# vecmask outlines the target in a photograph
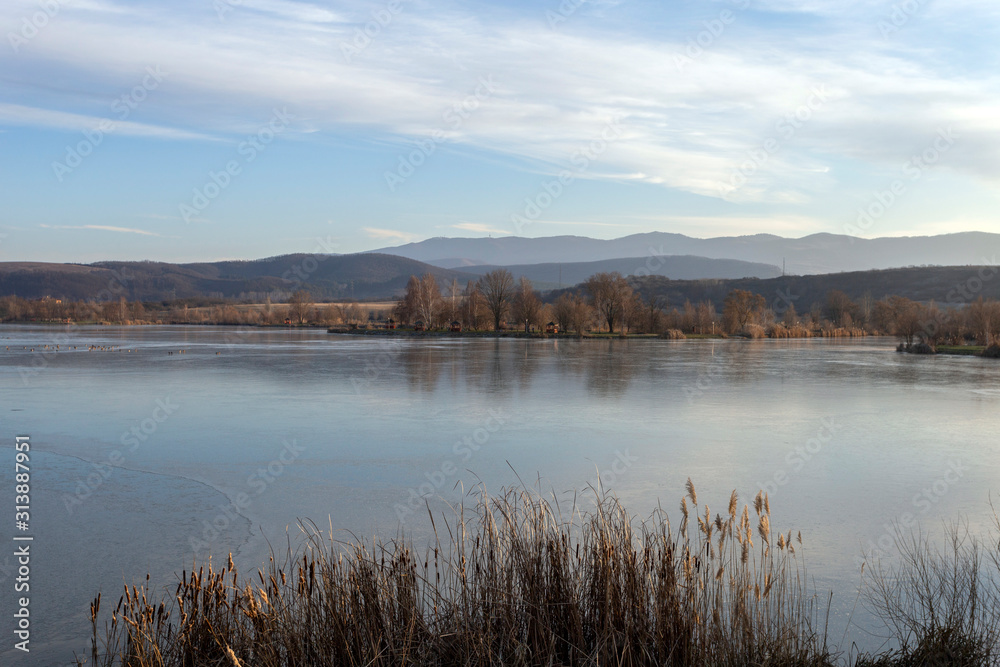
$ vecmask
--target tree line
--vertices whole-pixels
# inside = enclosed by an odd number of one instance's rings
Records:
[[[594,274],[576,288],[543,297],[527,278],[516,279],[507,269],[497,269],[461,286],[455,281],[441,287],[432,274],[411,277],[401,298],[388,310],[351,303],[316,303],[309,292],[301,289],[289,295],[284,303],[241,304],[221,299],[149,302],[119,300],[106,302],[47,299],[28,300],[14,296],[0,297],[0,321],[11,321],[273,325],[277,324],[368,326],[392,318],[401,326],[422,322],[426,329],[446,328],[456,321],[467,331],[503,330],[540,331],[550,322],[566,333],[702,335],[733,335],[753,338],[777,337],[896,335],[905,348],[974,342],[988,346],[1000,340],[1000,302],[982,297],[962,306],[942,307],[933,302],[924,304],[898,295],[875,300],[869,293],[856,300],[839,290],[830,290],[824,300],[811,304],[808,310],[798,313],[794,299],[777,308],[762,295],[742,288],[730,290],[719,309],[711,300],[673,305],[657,294],[640,295],[634,282],[616,272]]]

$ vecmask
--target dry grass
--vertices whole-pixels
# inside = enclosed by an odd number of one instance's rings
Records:
[[[780,339],[797,338],[807,338],[811,337],[812,333],[809,329],[798,324],[788,326],[782,323],[775,323],[768,328],[767,335],[770,338]]]
[[[876,656],[861,655],[856,662],[857,667],[984,667],[1000,665],[1000,543],[995,542],[985,549],[980,540],[971,535],[965,523],[955,523],[947,530],[943,549],[920,532],[895,538],[899,559],[869,561],[870,570],[865,588],[868,605],[885,624],[888,635],[899,647]],[[1000,523],[994,515],[997,530],[993,538],[1000,536]]]
[[[522,488],[507,491],[497,498],[477,495],[474,508],[457,510],[450,520],[437,519],[435,543],[421,556],[405,540],[341,543],[310,525],[303,526],[307,538],[283,566],[274,561],[248,578],[237,572],[231,560],[218,570],[211,563],[183,575],[171,600],[153,599],[149,586],[127,589],[107,620],[98,597],[93,608],[94,648],[88,664],[141,666],[416,665],[825,665],[832,664],[814,599],[806,590],[804,568],[795,551],[802,539],[773,531],[767,497],[760,495],[741,511],[735,491],[723,515],[698,505],[694,486],[689,483],[678,526],[672,525],[663,509],[640,523],[612,497],[599,494],[591,511],[575,507],[563,515],[558,505]]]
[[[831,338],[844,338],[865,337],[870,334],[864,329],[856,327],[838,327],[836,328],[824,328],[820,330],[819,335],[820,337]]]

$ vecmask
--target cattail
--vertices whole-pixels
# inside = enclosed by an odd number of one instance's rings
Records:
[[[688,519],[689,514],[686,501],[686,498],[682,497],[680,508],[685,521]]]
[[[687,480],[685,485],[688,495],[691,499],[693,504],[696,505],[698,504],[696,491],[692,481],[690,477]]]
[[[757,514],[760,515],[762,511],[763,503],[763,493],[764,492],[760,491],[755,498],[754,503],[754,507]]]
[[[760,518],[758,529],[759,533],[766,544],[770,545],[769,538],[770,529],[768,515],[764,513]]]
[[[736,491],[737,490],[733,490],[730,498],[729,505],[729,513],[730,517],[735,517],[738,510],[738,495]]]

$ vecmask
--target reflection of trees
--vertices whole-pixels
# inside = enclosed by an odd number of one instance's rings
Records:
[[[520,389],[525,392],[530,389],[532,379],[538,368],[540,357],[550,353],[548,346],[539,345],[532,341],[522,340],[516,351],[512,359],[514,369]]]
[[[448,361],[442,356],[442,350],[435,345],[407,345],[399,354],[399,363],[406,381],[410,389],[428,392],[433,392],[437,385],[443,365]]]
[[[500,393],[508,391],[511,387],[516,372],[515,361],[516,354],[512,354],[511,342],[498,339],[488,339],[463,346],[459,364],[465,375],[466,385],[487,393]]]
[[[635,369],[633,361],[635,344],[626,340],[603,340],[594,342],[592,353],[580,356],[586,359],[587,384],[588,388],[600,394],[609,395],[623,394],[631,382]],[[643,341],[640,345],[649,343]]]

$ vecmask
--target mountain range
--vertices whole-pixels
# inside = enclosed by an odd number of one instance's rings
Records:
[[[1000,251],[1000,234],[966,232],[934,236],[863,238],[823,233],[797,238],[786,238],[767,234],[701,239],[673,233],[651,232],[607,240],[576,236],[472,238],[438,238],[372,251],[406,257],[444,268],[466,270],[468,266],[483,264],[504,266],[549,263],[589,262],[623,258],[690,255],[704,258],[736,260],[784,267],[787,273],[804,275],[928,265],[970,265],[993,264]]]
[[[864,239],[822,233],[794,240],[770,235],[698,239],[676,234],[655,232],[608,240],[571,236],[539,238],[437,238],[372,252],[343,255],[294,254],[256,260],[183,263],[110,261],[84,265],[34,262],[0,262],[0,296],[15,295],[26,298],[52,297],[73,300],[107,300],[123,296],[129,300],[151,301],[223,298],[249,300],[279,299],[300,288],[306,288],[316,300],[373,300],[399,297],[411,275],[433,274],[441,286],[464,285],[500,265],[530,280],[541,291],[576,285],[595,273],[617,271],[625,275],[645,276],[674,300],[683,297],[716,299],[727,287],[760,285],[762,280],[801,277],[794,287],[811,299],[830,289],[843,289],[852,293],[906,293],[940,299],[972,265],[995,266],[1000,247],[1000,234],[959,233],[940,236]],[[933,267],[907,272],[870,271],[920,266]]]

